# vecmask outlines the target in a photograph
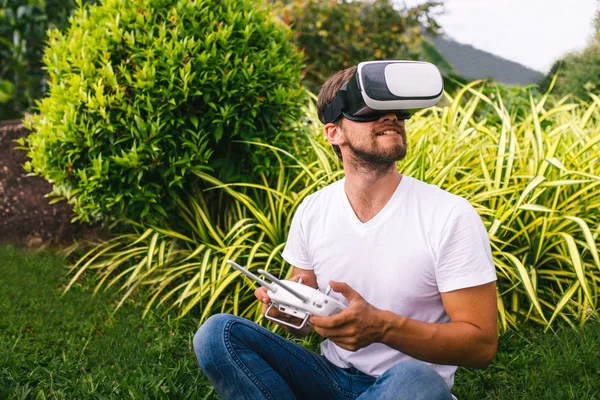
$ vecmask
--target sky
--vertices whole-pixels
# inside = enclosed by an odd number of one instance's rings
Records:
[[[444,14],[436,18],[446,35],[458,42],[466,44],[516,62],[543,73],[547,73],[555,61],[565,54],[574,51],[579,51],[583,49],[594,32],[593,21],[597,9],[600,5],[600,0],[444,0]],[[424,0],[391,0],[395,4],[410,7],[424,3]]]

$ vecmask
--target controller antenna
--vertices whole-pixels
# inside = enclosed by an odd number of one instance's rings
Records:
[[[274,282],[275,282],[287,291],[289,292],[300,300],[304,303],[305,303],[309,302],[307,297],[302,295],[274,276],[268,272],[262,269],[258,269],[258,272],[266,276]]]
[[[261,279],[252,273],[235,262],[231,260],[227,260],[226,262],[233,267],[245,275],[252,280],[256,282],[270,290],[274,293],[277,291],[277,287],[275,285],[267,283],[267,282]]]

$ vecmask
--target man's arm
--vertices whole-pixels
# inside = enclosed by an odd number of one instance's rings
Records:
[[[312,327],[318,334],[329,339],[346,350],[355,351],[376,342],[381,342],[416,359],[438,364],[444,364],[480,368],[484,368],[490,364],[496,354],[497,346],[497,305],[495,281],[483,285],[442,293],[442,301],[451,321],[447,323],[427,323],[394,314],[392,312],[378,309],[371,305],[346,283],[330,282],[334,291],[342,293],[349,301],[348,308],[339,314],[329,317],[310,317]]]
[[[451,321],[447,323],[427,323],[399,316],[387,311],[382,311],[383,331],[381,342],[417,359],[438,364],[444,364],[480,368],[484,368],[489,365],[495,356],[497,349],[497,302],[495,281],[483,285],[457,290],[441,294],[443,304]]]

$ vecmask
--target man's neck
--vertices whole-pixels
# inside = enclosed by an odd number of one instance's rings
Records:
[[[383,171],[369,171],[362,168],[353,168],[349,165],[345,165],[344,169],[346,177],[344,188],[349,201],[356,215],[362,223],[366,222],[374,217],[383,209],[390,199],[401,181],[402,177],[394,163],[387,169]]]

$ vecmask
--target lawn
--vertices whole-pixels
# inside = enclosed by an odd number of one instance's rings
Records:
[[[89,281],[78,285],[61,297],[62,289],[68,281],[65,275],[68,270],[64,261],[50,252],[30,253],[10,247],[0,247],[0,273],[2,277],[2,289],[0,293],[0,354],[0,399],[51,398],[118,398],[205,398],[208,383],[201,375],[190,346],[196,326],[192,320],[176,321],[151,313],[142,321],[143,306],[133,301],[127,303],[112,316],[118,298],[116,290],[108,293],[100,292],[94,297]]]
[[[191,347],[191,341],[198,322],[193,316],[180,321],[152,312],[142,321],[143,301],[139,294],[112,315],[118,296],[115,289],[93,295],[89,276],[62,297],[62,290],[67,282],[67,264],[53,252],[33,252],[0,245],[0,344],[0,399],[89,398],[166,398],[217,399],[197,366]],[[538,327],[528,327],[520,333],[510,332],[500,338],[499,354],[487,370],[458,369],[454,393],[461,399],[600,399],[600,323],[594,321],[577,333],[565,328],[558,329],[556,333],[544,333]]]

